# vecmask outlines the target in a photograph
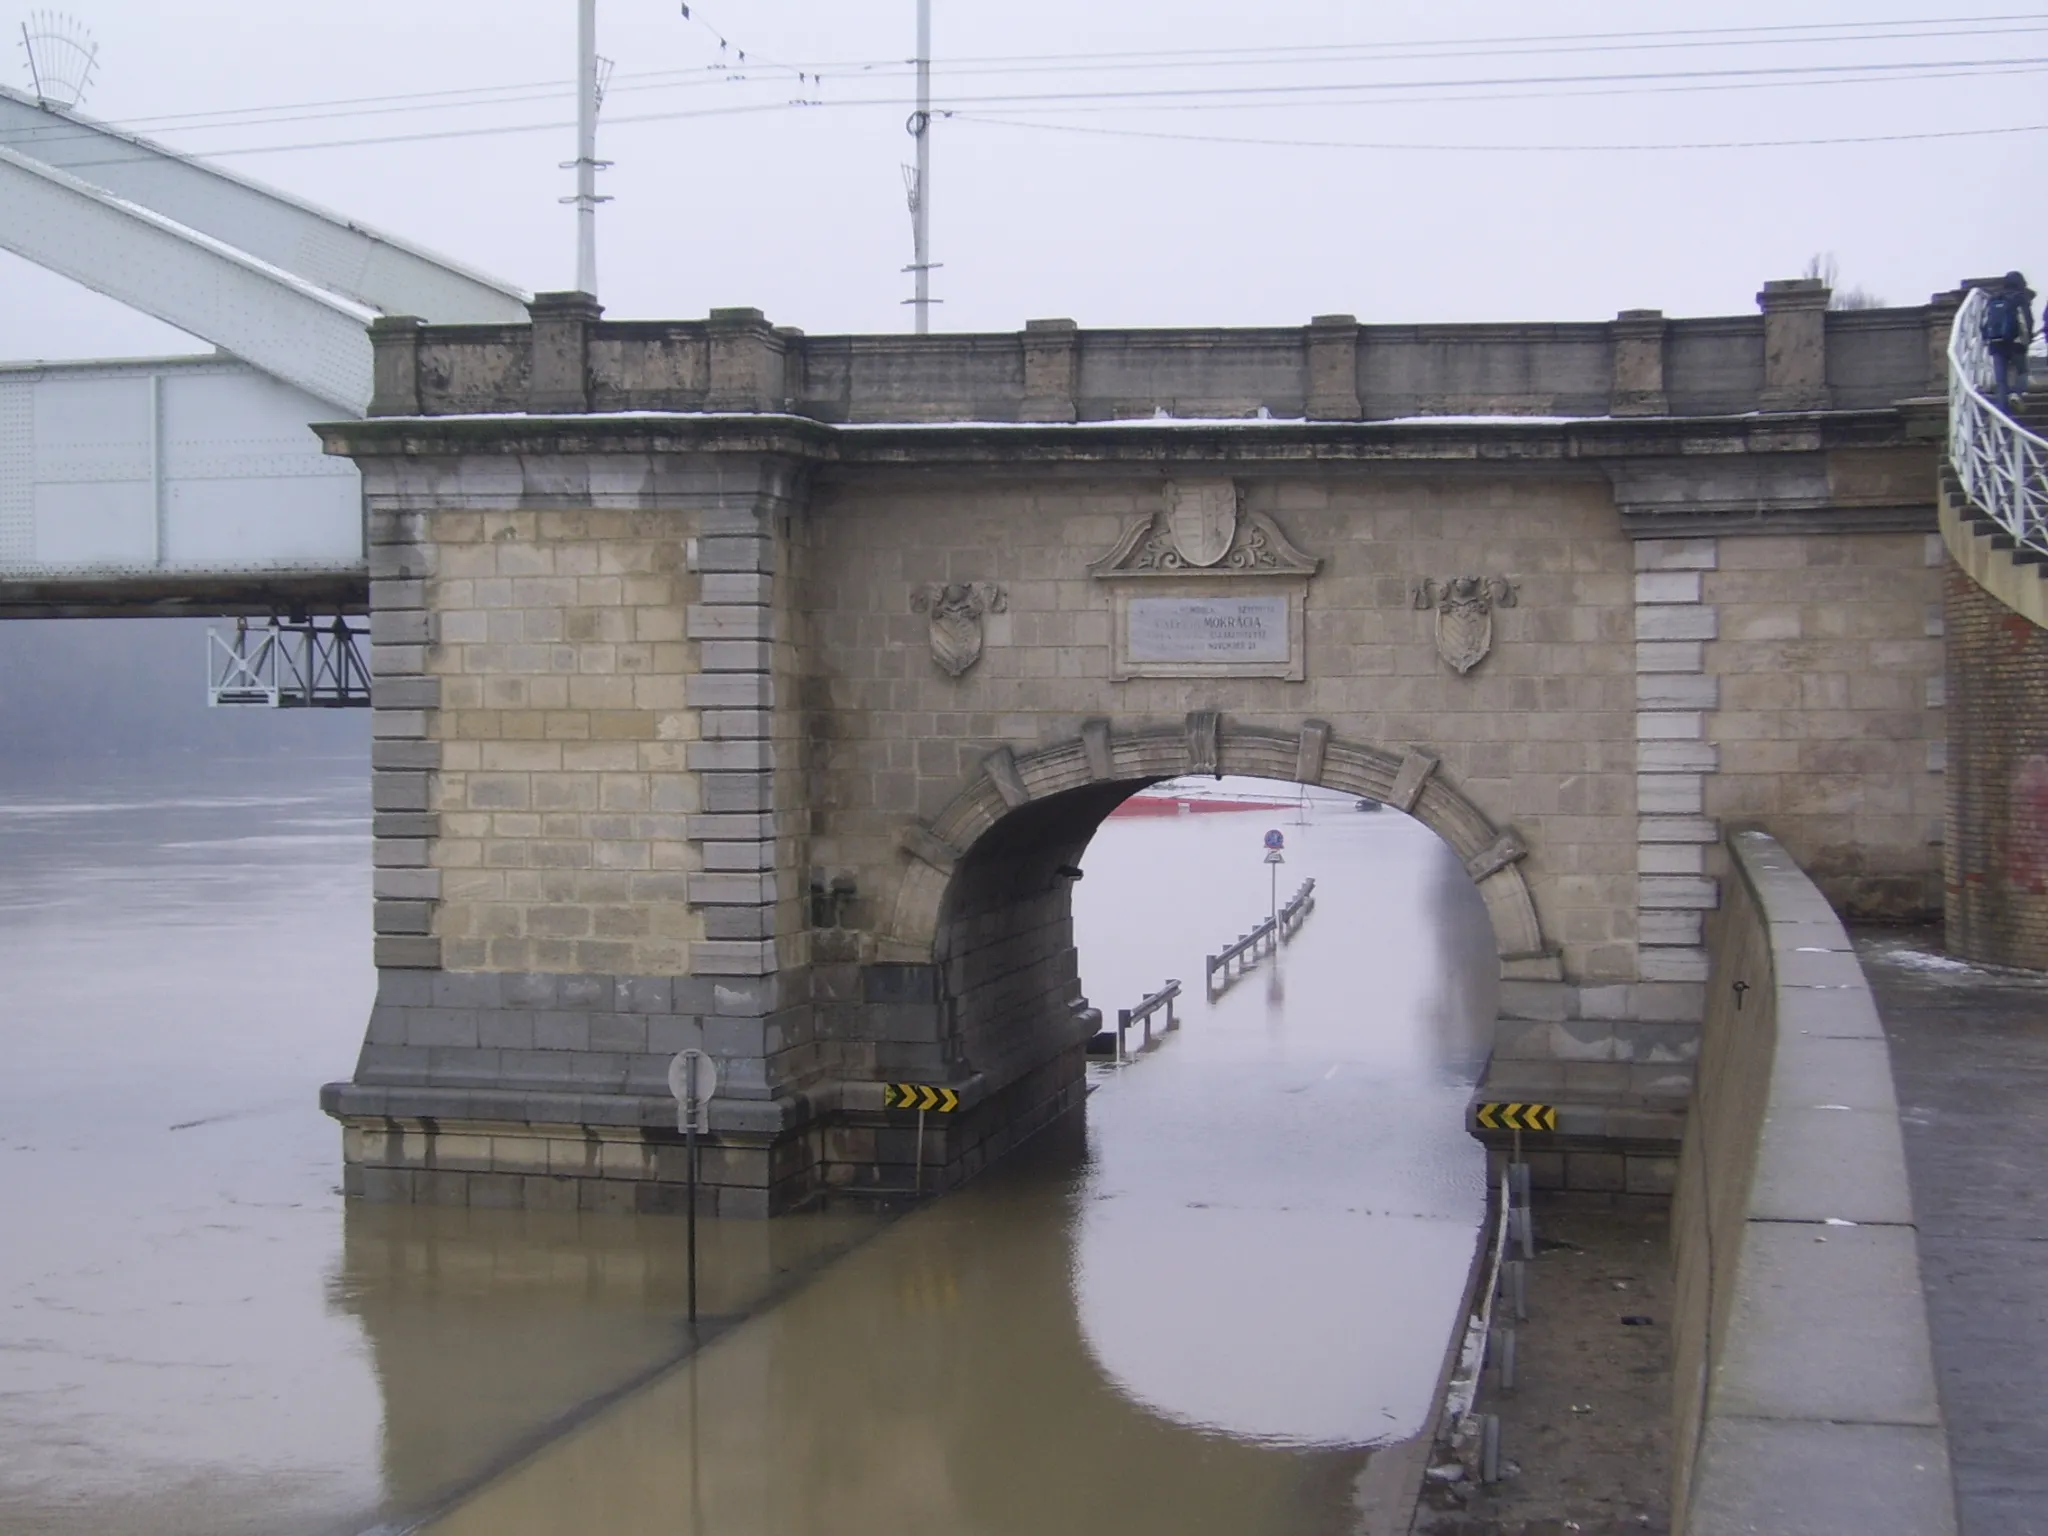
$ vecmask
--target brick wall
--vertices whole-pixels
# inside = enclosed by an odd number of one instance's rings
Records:
[[[1989,963],[2048,970],[2048,633],[1996,600],[1951,562],[1943,573],[1948,648],[1947,826],[1944,873],[1947,899],[1947,947],[1953,955]]]

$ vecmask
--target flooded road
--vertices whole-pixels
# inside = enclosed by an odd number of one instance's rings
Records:
[[[1088,1110],[964,1192],[889,1225],[863,1209],[756,1223],[705,1223],[707,1312],[733,1322],[686,1363],[679,1221],[354,1206],[336,1195],[338,1146],[312,1089],[350,1068],[369,1000],[366,775],[345,763],[289,782],[12,784],[0,801],[0,1171],[0,1530],[43,1533],[348,1531],[441,1508],[437,1531],[959,1532],[1345,1532],[1372,1446],[1420,1426],[1447,1338],[1481,1203],[1479,1152],[1458,1127],[1474,1050],[1493,1014],[1491,936],[1469,881],[1429,833],[1393,813],[1112,820],[1090,849],[1076,907],[1086,986],[1110,1016],[1172,975],[1186,982],[1182,1031],[1132,1066],[1101,1069]],[[1212,1007],[1201,1000],[1201,958],[1265,915],[1258,833],[1277,818],[1290,836],[1281,894],[1313,874],[1319,906],[1277,970],[1262,966]]]

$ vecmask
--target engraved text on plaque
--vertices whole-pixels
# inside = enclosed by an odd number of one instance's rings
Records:
[[[1128,659],[1134,663],[1288,663],[1291,655],[1289,599],[1282,594],[1202,597],[1132,596],[1128,603]]]

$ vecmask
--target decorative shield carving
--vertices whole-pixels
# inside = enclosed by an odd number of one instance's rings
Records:
[[[1168,481],[1164,491],[1166,521],[1176,551],[1188,565],[1200,568],[1212,567],[1230,551],[1238,530],[1240,498],[1236,482],[1227,480]]]
[[[998,584],[979,582],[951,584],[926,583],[915,590],[912,599],[913,610],[929,615],[929,639],[934,662],[950,677],[960,677],[980,660],[984,642],[982,619],[986,613],[1007,611],[1007,592]]]
[[[1486,657],[1492,645],[1492,609],[1516,606],[1516,588],[1507,578],[1466,575],[1443,580],[1425,579],[1415,588],[1414,605],[1417,609],[1435,609],[1435,644],[1441,658],[1461,675],[1468,673]]]

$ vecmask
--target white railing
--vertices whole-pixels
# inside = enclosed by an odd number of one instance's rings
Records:
[[[2048,554],[2048,441],[2023,427],[1997,407],[1990,395],[1994,385],[1993,359],[1981,335],[1982,312],[1988,301],[1985,290],[1973,288],[1967,293],[1954,321],[1949,348],[1949,455],[1963,489],[1975,505],[2021,545]]]

